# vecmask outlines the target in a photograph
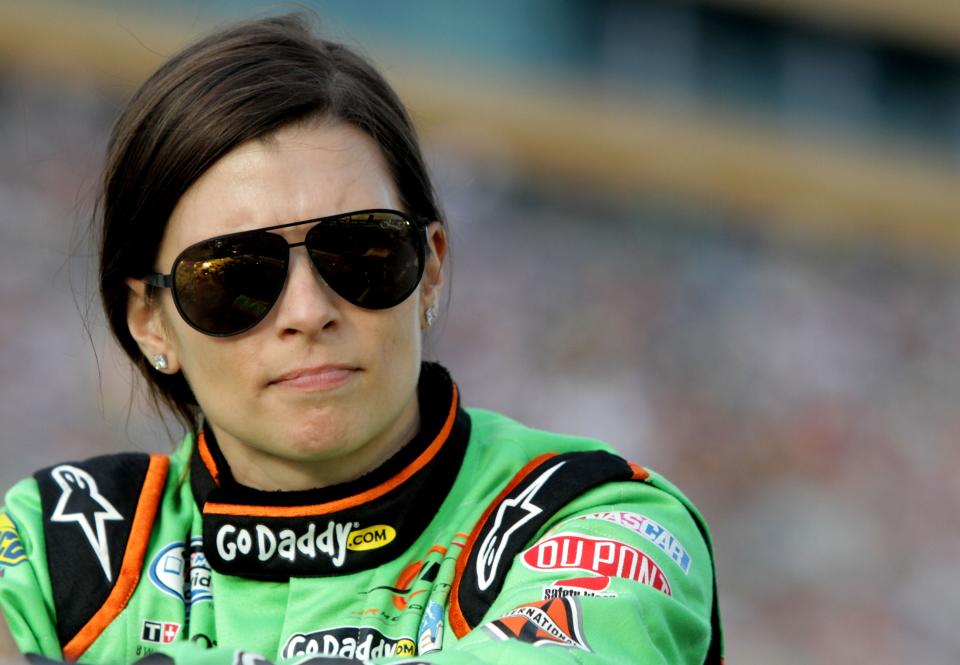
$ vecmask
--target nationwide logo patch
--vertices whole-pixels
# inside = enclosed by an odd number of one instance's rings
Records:
[[[364,661],[376,658],[393,656],[406,657],[416,656],[416,643],[410,638],[390,638],[374,628],[349,626],[319,631],[307,634],[297,633],[288,638],[281,652],[281,657],[285,659],[303,656],[312,656],[335,657]]]
[[[690,555],[677,538],[672,535],[668,530],[657,522],[643,515],[624,511],[612,511],[595,513],[576,517],[572,520],[601,520],[621,526],[639,535],[655,545],[671,558],[681,569],[684,573],[688,574],[692,563]]]
[[[671,585],[663,572],[652,559],[639,549],[612,539],[592,537],[574,533],[559,533],[542,540],[521,555],[521,560],[526,567],[538,571],[577,570],[591,572],[604,577],[615,577],[632,580],[651,587],[668,595],[672,595]]]
[[[161,591],[182,601],[188,608],[196,603],[212,601],[211,570],[204,554],[202,538],[196,537],[191,539],[189,552],[187,552],[183,541],[178,541],[165,546],[151,561],[148,571],[150,581]]]
[[[591,651],[583,636],[581,610],[577,598],[559,598],[522,605],[484,626],[484,630],[493,638],[501,640],[513,639],[539,646],[558,646]]]
[[[11,519],[5,513],[0,513],[0,565],[11,567],[18,565],[27,559],[26,553],[21,541],[15,525]]]

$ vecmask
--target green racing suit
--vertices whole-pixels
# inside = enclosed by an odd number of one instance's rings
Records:
[[[462,408],[456,386],[440,366],[424,363],[420,383],[421,430],[414,440],[373,472],[345,484],[303,492],[263,492],[237,484],[209,429],[188,437],[173,455],[116,454],[44,469],[8,491],[0,517],[0,605],[19,649],[31,659],[111,664],[147,661],[220,665],[347,662],[465,664],[526,663],[721,663],[723,645],[709,532],[695,507],[661,475],[623,460],[597,441],[533,430],[490,411]]]

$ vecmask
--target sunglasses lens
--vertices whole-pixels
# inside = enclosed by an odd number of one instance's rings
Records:
[[[288,257],[287,243],[280,235],[265,233],[250,233],[209,240],[190,247],[179,257],[174,272],[174,289],[178,307],[186,320],[199,330],[208,334],[222,336],[240,333],[252,327],[266,315],[280,294],[286,277]]]
[[[414,291],[422,275],[424,250],[419,229],[409,219],[392,212],[370,212],[321,221],[307,233],[306,243],[311,257],[322,277],[333,290],[350,303],[367,309],[383,309],[392,307],[402,302]]]

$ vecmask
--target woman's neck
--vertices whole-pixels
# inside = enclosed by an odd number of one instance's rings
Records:
[[[395,454],[416,436],[421,425],[418,401],[415,395],[400,417],[394,420],[392,426],[371,440],[343,454],[317,459],[303,459],[292,457],[283,457],[240,441],[211,422],[209,424],[235,481],[250,488],[266,491],[301,491],[331,486],[352,481],[374,470]]]

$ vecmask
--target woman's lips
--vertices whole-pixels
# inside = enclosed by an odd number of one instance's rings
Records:
[[[338,365],[326,365],[316,367],[302,368],[287,373],[270,382],[270,385],[282,387],[310,390],[318,390],[331,389],[342,385],[351,379],[359,370],[354,367]]]

